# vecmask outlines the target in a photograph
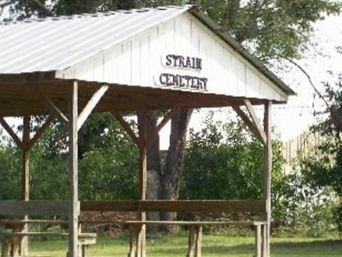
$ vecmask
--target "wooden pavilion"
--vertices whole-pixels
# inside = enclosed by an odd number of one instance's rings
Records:
[[[272,104],[284,104],[294,92],[205,15],[193,6],[186,5],[146,9],[55,17],[0,25],[0,123],[22,151],[22,191],[21,200],[0,200],[0,216],[25,217],[39,215],[63,215],[68,217],[69,235],[69,257],[79,256],[78,242],[78,219],[81,211],[97,210],[118,211],[135,211],[140,213],[141,221],[145,221],[145,211],[215,211],[220,210],[261,212],[266,225],[264,230],[262,256],[270,256],[271,192],[271,116]],[[146,164],[147,146],[178,108],[232,107],[264,145],[265,160],[263,198],[257,201],[236,200],[218,201],[146,201]],[[139,201],[92,201],[80,202],[78,196],[78,132],[90,114],[96,112],[111,112],[123,126],[139,148]],[[40,201],[30,200],[29,187],[29,168],[30,150],[55,118],[68,126],[70,164],[69,169],[69,198],[65,201]],[[170,110],[153,131],[146,130],[146,111],[150,109]],[[4,118],[12,116],[23,117],[23,138],[18,138]],[[35,115],[46,115],[46,121],[32,138],[30,134],[30,118]],[[138,135],[130,128],[122,114],[137,112],[139,127]],[[145,256],[144,232],[145,224],[141,223],[136,257]],[[265,108],[263,125],[258,119],[253,107],[262,104]]]

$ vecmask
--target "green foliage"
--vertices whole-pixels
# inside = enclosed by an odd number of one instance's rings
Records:
[[[182,199],[262,199],[263,163],[263,145],[249,133],[242,122],[233,120],[223,123],[214,121],[213,116],[209,115],[205,121],[203,129],[197,132],[191,130],[186,153],[184,169],[184,178],[181,194]],[[86,123],[80,132],[79,186],[80,199],[134,199],[137,195],[137,150],[131,141],[120,129],[112,117],[108,114],[101,115],[97,114],[92,116]],[[314,156],[302,163],[301,172],[286,175],[281,171],[284,160],[282,156],[281,143],[276,139],[273,143],[273,159],[272,186],[273,216],[276,222],[280,220],[281,231],[316,236],[332,231],[335,223],[334,218],[338,217],[341,211],[331,200],[330,196],[333,191],[325,186],[330,181],[328,167],[333,167],[328,159],[314,161]],[[60,146],[48,150],[52,137],[60,134],[64,129],[57,122],[44,136],[32,151],[30,164],[31,168],[31,199],[66,199],[68,190],[67,185],[67,161],[66,148],[64,140],[59,142]],[[0,174],[3,178],[0,183],[0,199],[18,199],[20,195],[20,175],[21,169],[19,160],[20,156],[17,149],[10,145],[0,149]],[[323,159],[325,155],[320,154]]]
[[[260,141],[251,136],[247,131],[243,123],[234,121],[230,121],[226,123],[214,122],[212,116],[208,116],[205,121],[205,127],[199,132],[191,131],[185,162],[184,173],[184,185],[182,191],[183,198],[190,199],[262,199],[263,169],[263,147]],[[273,175],[274,187],[283,182],[281,170],[284,160],[281,153],[281,145],[276,139],[273,145]]]
[[[16,199],[12,196],[19,195],[20,197],[21,171],[21,164],[19,160],[20,156],[18,153],[17,149],[9,147],[0,146],[0,175],[1,179],[0,190],[0,200],[9,199]]]
[[[315,149],[314,153],[301,160],[301,171],[305,182],[312,188],[314,188],[323,192],[333,192],[335,196],[333,205],[329,214],[333,216],[340,231],[342,231],[342,204],[341,200],[342,194],[342,143],[340,133],[339,131],[340,117],[333,117],[330,112],[330,117],[317,125],[312,127],[312,132],[317,134],[322,139],[319,144]],[[335,85],[325,83],[327,95],[332,106],[338,110],[341,110],[342,102],[342,95],[341,84],[342,78],[340,75]]]
[[[81,135],[83,148],[88,150],[81,151],[83,157],[80,161],[80,199],[92,199],[96,200],[103,199],[133,199],[137,197],[137,176],[138,165],[137,160],[138,155],[137,150],[132,142],[119,128],[113,118],[108,114],[105,115],[96,115],[86,123]]]
[[[341,232],[342,230],[342,215],[341,211],[342,205],[340,199],[342,196],[342,189],[341,185],[342,181],[342,146],[338,139],[337,141],[325,134],[326,140],[323,142],[316,148],[315,153],[302,160],[301,171],[304,177],[305,182],[309,185],[310,188],[314,188],[317,190],[321,190],[321,194],[332,192],[334,193],[333,203],[330,203],[331,211],[328,216],[334,215],[334,222],[331,224],[336,224]],[[327,208],[327,205],[323,206]]]
[[[306,48],[312,31],[314,22],[324,18],[326,14],[334,14],[340,11],[341,6],[337,1],[319,0],[300,0],[296,1],[280,0],[252,0],[248,1],[234,0],[201,0],[202,10],[207,11],[209,16],[215,20],[235,36],[237,40],[247,46],[261,59],[266,61],[274,59],[291,58],[300,58],[304,48]]]
[[[336,206],[332,192],[329,188],[313,186],[303,174],[304,170],[302,169],[289,174],[284,177],[284,182],[279,192],[280,197],[278,204],[277,213],[274,213],[276,217],[285,222],[279,230],[292,234],[318,237],[319,236],[325,236],[333,233],[336,229],[336,223],[334,217]]]
[[[55,200],[60,200],[67,199],[68,193],[68,167],[67,156],[63,153],[52,156],[47,157],[44,150],[37,145],[31,155],[30,170],[30,198],[36,200],[44,200],[48,199]],[[12,197],[18,199],[18,196],[14,196]]]
[[[80,199],[131,199],[137,196],[136,184],[137,170],[137,150],[129,138],[122,132],[117,124],[109,114],[95,114],[84,125],[80,131],[79,136],[79,177]],[[43,137],[34,148],[31,153],[30,168],[30,195],[31,199],[39,200],[46,199],[67,199],[68,189],[68,166],[66,138],[60,136],[65,133],[65,129],[57,122],[45,133]],[[21,171],[20,152],[15,148],[9,144],[8,147],[0,147],[0,175],[2,179],[0,183],[0,199],[20,199],[21,193]],[[31,123],[38,126],[43,121],[38,118]],[[56,138],[62,139],[56,141]]]

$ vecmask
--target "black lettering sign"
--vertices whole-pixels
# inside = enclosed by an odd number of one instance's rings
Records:
[[[171,86],[175,87],[193,89],[206,91],[207,89],[207,84],[208,80],[207,78],[195,77],[196,76],[183,75],[167,73],[162,73],[159,78],[159,81],[161,85],[166,86]]]
[[[164,65],[168,66],[169,67],[185,69],[202,70],[202,59],[197,57],[185,56],[172,54],[168,54],[165,58]]]
[[[208,79],[203,77],[187,75],[183,75],[170,73],[162,73],[159,77],[159,83],[164,86],[171,87],[175,87],[187,89],[197,90],[201,90],[206,91],[207,87]],[[186,69],[198,71],[202,71],[202,59],[197,57],[180,55],[172,54],[167,54],[163,60],[163,65],[170,68]]]

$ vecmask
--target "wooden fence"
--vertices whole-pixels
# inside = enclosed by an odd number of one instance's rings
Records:
[[[283,144],[283,155],[287,164],[284,167],[284,171],[287,172],[291,171],[297,165],[299,160],[308,156],[313,153],[315,149],[324,139],[322,136],[317,133],[314,133],[307,131],[298,136],[284,143]]]

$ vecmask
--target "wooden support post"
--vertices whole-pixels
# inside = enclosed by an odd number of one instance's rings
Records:
[[[6,121],[0,116],[0,123],[13,139],[16,143],[17,147],[21,149],[22,176],[21,200],[25,201],[29,201],[30,199],[29,176],[29,172],[30,152],[31,149],[43,133],[45,129],[49,126],[53,119],[51,115],[37,132],[33,139],[30,138],[30,115],[23,115],[23,136],[21,141],[19,138]],[[20,243],[20,256],[28,256],[28,237],[24,236]],[[21,232],[28,232],[28,224],[24,224]],[[28,217],[26,214],[23,219],[27,221]]]
[[[266,136],[266,143],[264,146],[264,181],[263,185],[264,185],[263,191],[264,197],[266,201],[266,219],[267,223],[265,227],[266,232],[264,237],[266,247],[265,252],[266,257],[270,257],[270,245],[271,223],[271,188],[272,166],[272,149],[271,126],[271,120],[272,102],[270,101],[265,104],[264,123],[264,128]]]
[[[78,191],[78,135],[77,128],[78,120],[78,82],[74,80],[72,87],[71,97],[70,101],[69,134],[69,215],[68,219],[69,235],[69,246],[68,257],[78,257],[78,218],[79,214]]]
[[[262,243],[261,249],[262,253],[262,257],[267,257],[266,248],[266,226],[267,225],[263,224],[261,230],[261,234],[262,238],[261,241],[262,239],[261,245]]]
[[[188,248],[187,257],[195,257],[196,247],[196,227],[194,226],[189,226],[189,230],[188,243]]]
[[[259,224],[255,226],[255,256],[258,257],[263,257],[261,256],[262,242],[261,237],[262,237],[261,233],[263,232],[261,232],[262,228],[261,230],[262,225],[260,224]]]
[[[22,200],[29,201],[29,166],[30,152],[28,146],[29,146],[30,138],[30,117],[29,115],[25,115],[23,119],[23,131],[22,152]]]
[[[25,115],[23,118],[23,129],[22,148],[21,146],[22,154],[22,186],[21,199],[25,201],[29,201],[30,197],[29,182],[29,172],[30,150],[29,146],[30,140],[30,115]],[[28,237],[23,237],[21,241],[20,248],[20,255],[24,256],[28,256]],[[28,224],[24,224],[23,228],[21,232],[28,232]],[[24,220],[28,220],[28,215],[24,215]]]
[[[135,254],[136,256],[136,252],[137,236],[138,238],[137,234],[137,231],[136,226],[131,226],[129,227],[130,237],[130,241],[128,257],[136,257]]]
[[[200,225],[196,227],[196,257],[202,257],[202,232],[203,228],[202,225]]]
[[[6,239],[2,239],[4,240],[0,243],[2,244],[1,251],[1,257],[9,257],[10,255],[10,243],[6,241],[8,240]]]
[[[146,200],[146,196],[147,174],[147,135],[148,137],[147,130],[147,113],[145,110],[138,113],[139,138],[140,145],[139,143],[139,200]],[[146,225],[142,225],[139,233],[137,245],[137,257],[145,257],[146,255],[145,249],[146,239]],[[139,213],[141,221],[146,221],[146,213],[144,212]]]

